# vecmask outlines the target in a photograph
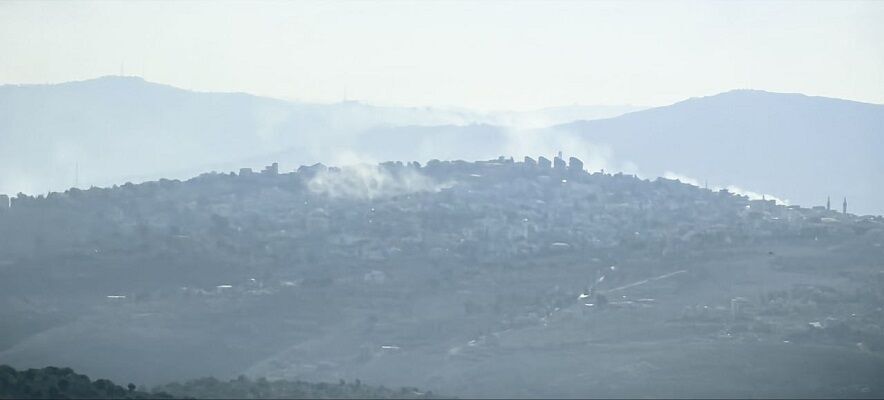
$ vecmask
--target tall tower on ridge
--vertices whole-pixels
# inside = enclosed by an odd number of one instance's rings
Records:
[[[829,211],[831,210],[831,205],[830,198],[831,197],[827,196],[826,210]]]
[[[845,196],[843,201],[842,208],[842,212],[845,214],[847,214],[847,206],[848,204]]]

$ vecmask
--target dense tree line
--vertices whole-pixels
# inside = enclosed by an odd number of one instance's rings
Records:
[[[149,393],[141,390],[136,390],[136,386],[131,383],[124,387],[118,385],[106,379],[91,380],[88,376],[76,373],[70,368],[47,367],[40,369],[30,369],[19,371],[9,366],[0,365],[0,399],[18,399],[22,398],[33,399],[123,399],[173,398],[169,394],[158,392]]]
[[[231,398],[254,399],[275,398],[298,399],[344,399],[367,398],[375,399],[436,398],[432,392],[422,392],[415,388],[404,387],[397,389],[362,384],[359,380],[349,383],[342,380],[337,383],[312,383],[300,381],[270,380],[262,378],[253,380],[244,376],[224,382],[212,377],[193,380],[182,383],[175,382],[157,387],[151,390],[138,389],[131,382],[125,388],[105,379],[92,380],[88,376],[76,373],[70,368],[49,367],[38,369],[17,370],[7,365],[0,365],[0,399],[149,399],[198,398]]]
[[[352,382],[346,382],[342,380],[336,383],[313,383],[300,381],[270,380],[263,378],[253,380],[241,375],[239,378],[231,380],[225,382],[214,378],[203,378],[180,383],[167,384],[153,389],[159,393],[166,392],[178,397],[201,398],[230,398],[253,399],[283,398],[290,399],[354,399],[361,398],[374,399],[437,398],[432,392],[423,392],[415,388],[404,387],[397,389],[362,384],[359,380]]]

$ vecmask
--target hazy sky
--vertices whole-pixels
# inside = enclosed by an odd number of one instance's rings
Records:
[[[884,2],[566,2],[484,1],[468,2],[397,2],[393,1],[307,2],[0,2],[0,83],[39,83],[69,81],[120,73],[122,63],[127,74],[186,88],[208,91],[238,91],[296,100],[329,102],[349,98],[378,104],[459,106],[483,109],[523,109],[572,104],[617,104],[658,105],[742,87],[802,93],[884,103]]]

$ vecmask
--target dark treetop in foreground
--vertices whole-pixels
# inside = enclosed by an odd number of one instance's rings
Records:
[[[226,382],[211,378],[203,378],[181,383],[171,383],[157,387],[150,391],[140,388],[131,383],[124,388],[106,379],[91,380],[88,376],[75,373],[72,369],[51,367],[18,371],[6,365],[0,365],[0,399],[144,399],[201,398],[209,399],[228,398],[251,399],[404,399],[408,398],[419,399],[435,398],[433,394],[413,388],[388,389],[388,388],[362,384],[359,380],[349,383],[342,380],[336,383],[315,383],[279,380],[270,381],[263,379],[252,380],[243,376]]]
[[[159,392],[148,393],[141,390],[136,390],[135,385],[130,383],[125,388],[105,379],[91,380],[88,376],[75,373],[72,369],[51,367],[18,371],[6,365],[0,365],[0,399],[61,399],[65,398],[78,399],[125,399],[174,398],[168,394]]]

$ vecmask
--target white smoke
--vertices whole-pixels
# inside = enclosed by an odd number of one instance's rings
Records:
[[[760,199],[774,200],[776,204],[785,205],[789,205],[789,200],[778,197],[770,194],[760,193],[754,191],[746,190],[737,186],[729,185],[723,187],[715,185],[709,187],[710,190],[717,191],[723,189],[725,189],[732,193],[748,197],[751,200],[762,200]],[[664,173],[663,178],[677,180],[683,183],[699,187],[704,187],[706,184],[701,184],[698,180],[684,175],[669,171]]]
[[[437,192],[454,184],[450,182],[439,183],[415,169],[408,167],[399,168],[393,171],[378,165],[357,164],[335,169],[325,170],[318,173],[308,182],[307,187],[311,192],[337,198],[374,199],[419,192]]]

